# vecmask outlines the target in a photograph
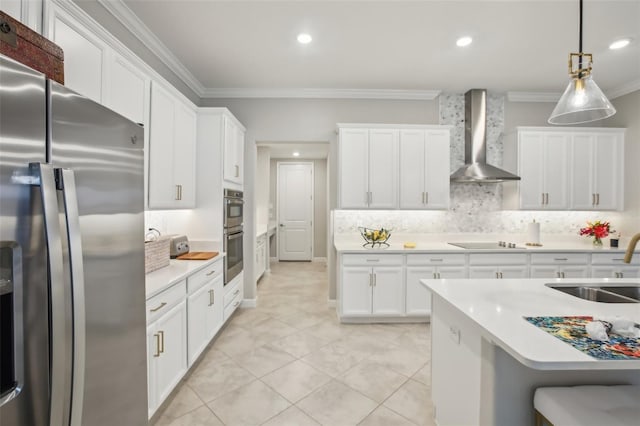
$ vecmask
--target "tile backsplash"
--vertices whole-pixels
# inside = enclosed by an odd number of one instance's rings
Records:
[[[415,211],[393,210],[384,211],[350,210],[338,210],[334,212],[334,233],[358,233],[357,226],[363,226],[377,228],[382,227],[389,228],[398,233],[477,233],[522,234],[526,233],[527,223],[534,221],[541,223],[541,234],[572,235],[578,236],[579,227],[584,227],[587,221],[593,221],[598,219],[611,221],[613,229],[619,230],[616,226],[622,222],[622,214],[618,212],[553,211],[516,211],[484,210],[482,206],[477,209],[440,211]],[[629,230],[626,235],[634,230]]]

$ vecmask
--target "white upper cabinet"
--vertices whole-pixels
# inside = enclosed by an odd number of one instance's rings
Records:
[[[149,100],[150,87],[151,81],[150,77],[119,55],[113,52],[108,57],[108,63],[107,82],[104,102],[106,106],[133,121],[147,126],[147,119]]]
[[[398,131],[389,129],[370,129],[369,134],[368,153],[369,201],[368,208],[389,209],[397,207],[398,153]]]
[[[408,129],[400,131],[400,164],[399,168],[400,180],[399,186],[400,200],[400,209],[447,209],[449,205],[449,169],[450,135],[449,130],[431,130]]]
[[[527,132],[519,135],[518,142],[519,155],[520,195],[520,204],[522,209],[543,209],[562,210],[568,207],[567,187],[568,177],[568,155],[570,139],[568,135],[553,133],[535,133]]]
[[[368,149],[368,129],[350,129],[340,129],[339,134],[339,171],[340,207],[345,208],[367,208],[369,203],[368,176],[369,172]]]
[[[99,103],[103,103],[106,82],[105,73],[108,50],[106,45],[88,29],[71,17],[52,2],[49,2],[50,7],[47,31],[47,37],[62,48],[64,53],[65,86]]]
[[[623,206],[623,169],[624,129],[602,128],[528,128],[517,128],[515,135],[517,150],[509,152],[510,143],[505,146],[505,159],[508,163],[511,157],[516,157],[519,177],[522,179],[516,184],[505,184],[505,207],[532,210],[621,210]]]
[[[624,133],[617,130],[613,132],[605,130],[605,133],[577,133],[573,135],[572,147],[571,200],[573,208],[577,210],[623,210],[623,194],[621,190],[623,179],[623,162],[622,157],[624,149],[623,143],[624,139]]]
[[[223,179],[228,182],[242,185],[243,179],[244,138],[245,134],[244,129],[238,125],[235,121],[226,116],[224,117],[223,152]]]
[[[449,205],[449,174],[450,130],[448,126],[363,124],[339,124],[338,158],[339,184],[339,207],[345,209],[447,209]]]
[[[195,208],[195,172],[196,116],[195,112],[183,102],[175,97],[159,85],[152,83],[151,99],[149,157],[149,208]]]

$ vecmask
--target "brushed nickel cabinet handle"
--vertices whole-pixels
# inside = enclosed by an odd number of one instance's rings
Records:
[[[428,192],[425,192],[425,204],[428,204],[429,203]]]
[[[372,287],[373,285],[373,275],[371,272],[369,275],[369,286]]]
[[[237,307],[240,303],[240,301],[237,301],[234,305],[234,307]]]
[[[155,312],[159,310],[164,307],[167,303],[166,302],[162,302],[158,307],[151,309],[150,308],[150,312]]]
[[[619,275],[620,278],[624,278],[624,273],[622,272],[620,272]]]
[[[376,286],[377,284],[377,274],[374,273],[373,276],[373,286]]]
[[[600,206],[599,205],[600,195],[599,193],[596,193],[596,205]]]
[[[430,261],[433,262],[441,262],[444,260],[441,258],[430,258]]]
[[[545,203],[545,194],[543,193],[540,195],[542,196],[541,205],[544,205]]]
[[[212,306],[214,303],[214,291],[215,290],[211,289],[207,292],[209,292],[209,305],[207,306]]]
[[[433,276],[433,278],[436,279],[437,277],[437,275],[434,271]]]
[[[160,339],[160,348],[159,353],[164,353],[164,331],[159,331]]]
[[[214,270],[211,271],[206,274],[206,276],[210,276],[214,274],[216,271]]]
[[[179,190],[179,185],[175,185],[175,200],[179,200],[180,199]]]
[[[497,272],[495,272],[496,278],[497,280],[499,277],[499,273]]]
[[[441,277],[441,275],[438,271],[437,276],[439,280]]]
[[[154,336],[156,339],[156,351],[154,355],[152,356],[156,357],[159,357],[161,352],[160,351],[160,334],[156,333],[155,332]]]
[[[562,278],[561,275],[562,274],[558,271],[557,273],[556,271],[557,278]]]
[[[422,197],[422,204],[425,204],[425,193],[423,192],[421,193]]]
[[[554,261],[566,261],[569,259],[565,258],[554,258]]]
[[[234,296],[240,293],[238,292],[241,290],[237,289],[234,293]]]
[[[235,177],[239,177],[239,165],[235,165],[234,168],[235,166]]]

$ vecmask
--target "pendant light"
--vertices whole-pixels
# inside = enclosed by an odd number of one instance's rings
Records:
[[[569,53],[569,73],[571,80],[548,120],[549,124],[564,125],[580,124],[606,118],[615,114],[616,110],[591,77],[592,65],[592,54],[583,53],[582,46],[583,11],[583,0],[579,0],[579,53]]]

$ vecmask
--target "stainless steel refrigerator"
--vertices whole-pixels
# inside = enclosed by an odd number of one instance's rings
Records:
[[[122,425],[147,425],[147,387],[144,253],[143,232],[143,128],[112,111],[46,78],[42,75],[0,54],[0,426]]]

